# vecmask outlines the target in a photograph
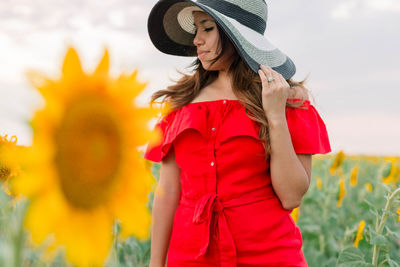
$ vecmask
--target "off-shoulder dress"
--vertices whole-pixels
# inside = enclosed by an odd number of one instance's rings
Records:
[[[287,266],[307,266],[302,250],[302,234],[290,215],[291,210],[284,210],[272,187],[269,164],[265,157],[264,148],[258,137],[259,125],[247,116],[244,106],[239,100],[221,99],[208,101],[190,103],[171,112],[158,121],[155,127],[162,131],[163,135],[161,142],[148,144],[144,157],[149,160],[159,162],[165,157],[173,146],[175,153],[176,162],[180,169],[181,190],[179,204],[175,213],[167,260],[167,267],[220,266],[224,267]],[[324,154],[331,151],[327,130],[322,119],[310,101],[306,100],[303,105],[306,109],[286,107],[286,119],[294,151],[299,154]],[[296,101],[301,99],[290,99]]]

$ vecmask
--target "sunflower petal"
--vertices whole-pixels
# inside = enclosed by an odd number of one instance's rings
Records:
[[[94,75],[104,76],[108,75],[109,69],[109,53],[107,48],[105,48],[103,56],[94,73]]]
[[[29,69],[25,71],[25,76],[32,87],[39,89],[53,84],[53,81],[49,79],[43,74],[35,70]]]
[[[63,75],[66,80],[74,80],[75,78],[79,78],[83,75],[83,71],[77,51],[72,47],[69,47],[63,62],[62,71]]]

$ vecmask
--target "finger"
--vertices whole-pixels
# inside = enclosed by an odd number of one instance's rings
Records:
[[[281,82],[280,81],[278,74],[279,76],[279,74],[273,70],[274,69],[269,68],[270,72],[269,70],[270,75],[266,77],[271,77],[274,79],[271,81],[269,81],[270,84],[276,87],[280,87]]]
[[[287,82],[281,74],[277,72],[277,74],[278,78],[281,83],[286,85],[287,83]]]
[[[281,82],[280,75],[281,74],[269,67],[271,75],[272,76],[274,77],[276,82]]]
[[[261,80],[263,84],[268,84],[267,78],[265,73],[260,69],[259,68],[258,72],[260,76]]]
[[[282,86],[286,88],[290,88],[290,86],[286,80],[280,73],[276,72],[277,78],[277,79]]]
[[[283,76],[279,73],[277,73],[278,80],[282,89],[282,91],[283,89],[288,98],[290,94],[290,86],[289,84]]]
[[[285,86],[284,79],[283,79],[281,74],[275,71],[273,71],[273,77],[274,77],[277,84],[278,84],[280,88],[283,88]]]
[[[283,83],[282,82],[280,79],[280,74],[271,68],[272,67],[266,66],[267,69],[269,73],[269,76],[266,77],[273,77],[274,79],[269,83],[274,83],[274,85],[278,85]]]
[[[267,78],[272,76],[272,69],[270,67],[263,65],[261,65],[261,68],[262,70],[265,74]]]
[[[274,77],[276,84],[278,84],[282,87],[286,87],[288,85],[286,81],[280,73],[272,69],[271,68],[271,73],[273,74],[270,74]]]
[[[264,88],[270,88],[270,82],[269,84],[268,79],[265,73],[261,70],[258,71],[261,79],[263,89]]]

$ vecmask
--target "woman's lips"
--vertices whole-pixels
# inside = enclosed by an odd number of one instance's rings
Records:
[[[198,58],[205,57],[203,56],[209,52],[206,52],[202,51],[204,52],[199,52],[198,54]]]

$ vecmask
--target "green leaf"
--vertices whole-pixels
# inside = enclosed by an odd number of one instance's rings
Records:
[[[389,176],[392,166],[392,162],[388,162],[384,167],[382,170],[382,177],[385,177]]]
[[[375,205],[366,199],[364,199],[363,202],[365,202],[371,209],[376,211],[376,209]]]
[[[390,267],[400,267],[400,265],[398,263],[391,259],[389,255],[387,253],[386,257],[387,256],[386,258],[388,263]]]
[[[337,259],[333,257],[323,263],[323,266],[326,267],[336,267],[336,263]]]
[[[400,233],[395,232],[391,231],[389,227],[385,226],[386,231],[388,236],[394,238],[396,240],[400,240]]]
[[[302,225],[301,228],[301,232],[304,233],[309,233],[317,235],[321,232],[321,227],[319,225],[313,224],[308,224],[306,225]]]
[[[374,266],[370,263],[365,262],[364,255],[361,251],[361,250],[356,247],[351,247],[346,248],[340,252],[338,260],[338,264],[342,264],[339,266],[348,267],[372,267]]]
[[[384,235],[380,234],[378,234],[374,229],[373,231],[372,227],[368,226],[370,235],[370,241],[369,239],[370,244],[381,246],[385,246],[388,245],[388,241],[386,237]]]
[[[335,254],[339,252],[340,251],[340,247],[338,243],[333,237],[331,234],[327,236],[327,240],[328,248],[333,252],[335,252]]]

